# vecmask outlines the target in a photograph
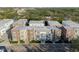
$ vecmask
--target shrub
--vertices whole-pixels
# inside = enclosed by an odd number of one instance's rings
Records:
[[[71,45],[73,49],[74,51],[75,49],[79,51],[79,38],[76,39],[71,41]]]
[[[38,40],[34,40],[30,41],[30,43],[40,43],[40,41]]]

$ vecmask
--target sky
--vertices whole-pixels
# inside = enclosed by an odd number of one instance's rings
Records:
[[[78,7],[79,5],[79,0],[0,0],[0,7]]]

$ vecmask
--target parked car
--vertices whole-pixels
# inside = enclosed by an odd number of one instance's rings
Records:
[[[0,52],[7,52],[7,50],[5,46],[0,46]]]

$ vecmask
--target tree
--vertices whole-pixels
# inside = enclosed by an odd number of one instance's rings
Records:
[[[77,39],[73,39],[71,42],[71,47],[72,45],[73,50],[75,50],[79,51],[79,36]]]

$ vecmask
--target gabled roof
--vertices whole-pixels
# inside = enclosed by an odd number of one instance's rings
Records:
[[[48,21],[49,25],[52,26],[52,25],[57,26],[62,26],[62,24],[61,24],[57,21]]]
[[[16,30],[32,30],[34,28],[27,26],[19,26],[21,27],[16,27]]]
[[[75,27],[73,28],[79,27],[79,24],[75,22],[68,20],[70,21],[63,21],[62,24],[66,26]]]
[[[4,19],[0,21],[0,27],[6,24],[7,23],[11,23],[9,22],[14,20],[12,19]]]
[[[30,21],[29,24],[44,24],[43,21]]]

